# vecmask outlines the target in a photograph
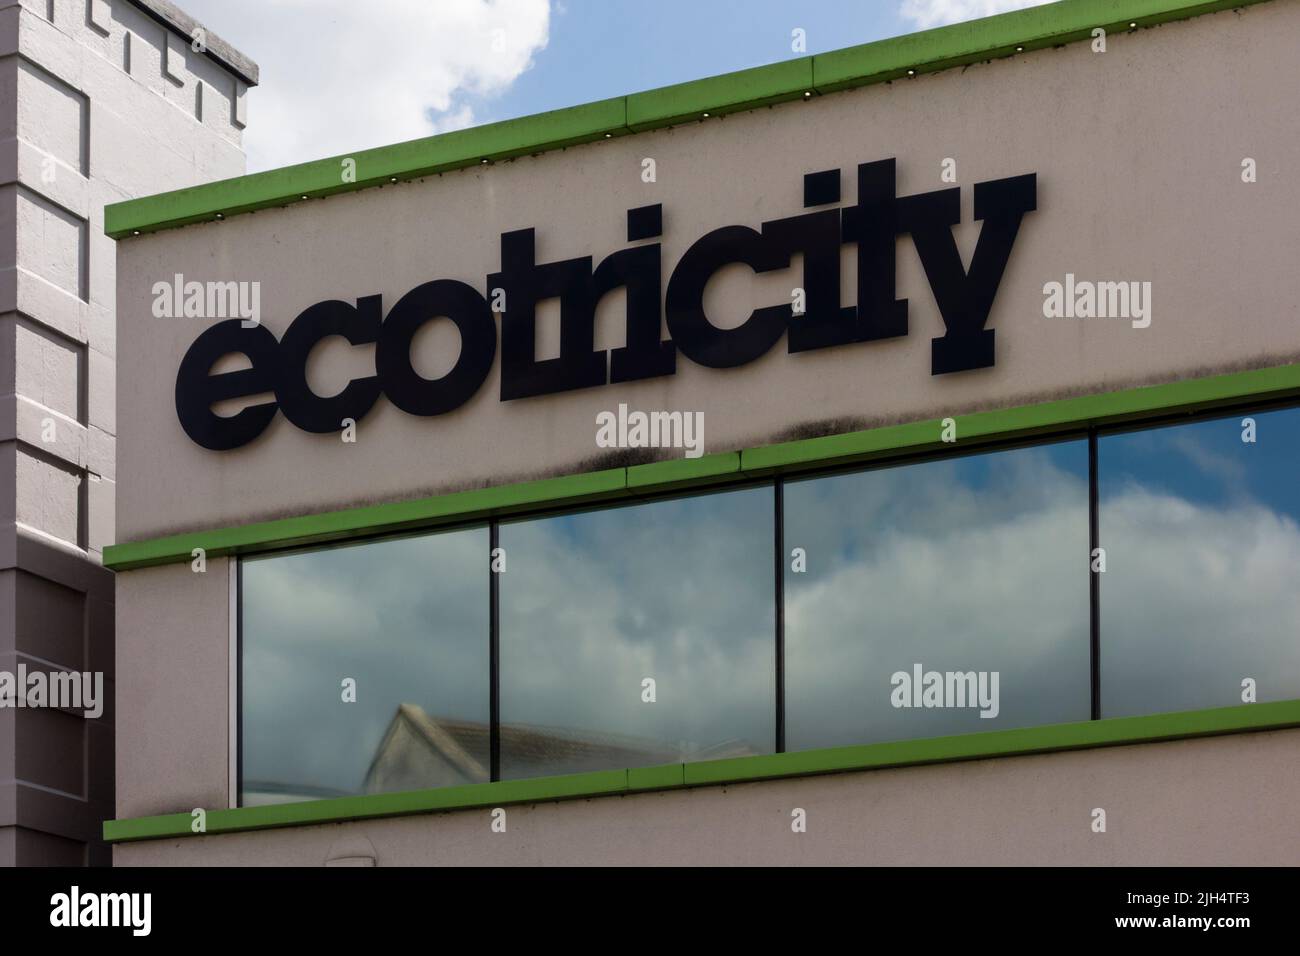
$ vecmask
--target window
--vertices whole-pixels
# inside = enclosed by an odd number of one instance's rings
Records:
[[[1101,541],[1106,550],[1107,568],[1101,579],[1101,674],[1102,716],[1109,717],[1242,704],[1245,680],[1255,681],[1258,701],[1300,698],[1300,458],[1300,409],[1252,413],[1102,437],[1098,449]],[[1254,420],[1253,437],[1244,421]]]
[[[477,528],[246,560],[242,563],[242,805],[249,805],[487,781],[489,777],[489,621],[488,530]]]
[[[1300,698],[1300,408],[1254,412],[831,472],[553,514],[513,517],[481,526],[245,559],[241,563],[241,799],[245,805],[706,760],[1239,704]],[[1104,573],[1089,570],[1095,545],[1105,549]]]
[[[503,524],[499,536],[508,566],[501,578],[501,771],[503,779],[773,752],[775,743],[773,489],[767,486]]]
[[[1089,719],[1088,450],[1085,440],[786,482],[784,486],[786,741],[789,751]],[[942,688],[928,674],[943,676]]]

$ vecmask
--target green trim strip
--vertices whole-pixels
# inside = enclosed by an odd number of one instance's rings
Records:
[[[1070,43],[1089,37],[1093,27],[1126,31],[1131,21],[1142,27],[1258,3],[1265,0],[1064,0],[1055,3],[658,89],[311,162],[109,205],[105,209],[105,233],[116,239],[387,184],[695,120],[820,94],[894,80],[912,72],[923,73],[1016,54],[1018,46],[1028,50]],[[343,182],[343,164],[346,159],[355,160],[354,181]]]
[[[1300,365],[1288,365],[1079,397],[955,417],[958,444],[1012,437],[1028,437],[1090,426],[1109,425],[1181,411],[1193,412],[1243,400],[1282,397],[1300,391]],[[753,474],[804,467],[818,467],[839,461],[862,461],[937,447],[942,421],[932,420],[779,444],[742,451],[742,471]]]
[[[634,132],[647,131],[704,118],[704,114],[719,115],[747,110],[780,102],[800,99],[813,90],[814,57],[804,57],[626,96],[626,126]]]
[[[955,416],[957,445],[941,443],[942,420],[932,420],[727,452],[430,497],[413,501],[388,503],[113,545],[103,549],[103,566],[119,571],[191,560],[194,549],[202,549],[208,558],[335,542],[365,536],[472,521],[537,510],[584,505],[623,496],[655,493],[704,484],[720,487],[749,478],[839,464],[863,462],[939,449],[951,451],[1008,438],[1032,437],[1091,426],[1109,425],[1179,411],[1192,412],[1253,399],[1264,400],[1300,396],[1300,365],[1287,365],[1013,408]]]
[[[934,72],[975,62],[1016,55],[1020,50],[1029,51],[1090,39],[1094,28],[1104,28],[1108,34],[1128,32],[1130,22],[1143,28],[1232,8],[1244,7],[1263,0],[1203,0],[1197,2],[1158,0],[1067,0],[868,44],[830,52],[813,57],[814,85],[819,94],[898,79],[912,70],[918,73]]]
[[[666,460],[648,464],[628,467],[626,485],[629,490],[639,491],[648,490],[659,491],[702,483],[709,483],[735,476],[741,470],[741,455],[738,451],[705,455],[694,459],[686,458]]]
[[[464,491],[407,502],[397,502],[251,524],[237,527],[169,536],[136,543],[113,545],[104,549],[104,565],[116,571],[191,560],[194,549],[203,549],[206,557],[246,554],[287,547],[334,542],[384,532],[435,527],[452,522],[471,522],[543,506],[597,502],[626,492],[626,469],[614,469],[479,490]]]
[[[1144,743],[1300,726],[1300,701],[1287,701],[1165,714],[1119,718],[821,750],[460,786],[400,793],[347,797],[281,805],[207,810],[206,835],[369,819],[443,811],[605,796],[850,771],[858,771]],[[103,822],[103,836],[108,843],[193,836],[191,812]]]

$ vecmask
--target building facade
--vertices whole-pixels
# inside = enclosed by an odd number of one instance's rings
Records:
[[[114,539],[117,360],[115,243],[104,234],[103,208],[130,197],[244,173],[245,90],[257,82],[257,66],[168,3],[155,0],[10,0],[0,5],[0,120],[2,124],[0,370],[5,407],[0,445],[0,536],[0,670],[8,674],[90,672],[104,675],[97,706],[81,710],[37,708],[14,694],[0,711],[0,862],[11,865],[109,863],[100,828],[113,809],[114,586],[100,556]]]
[[[118,242],[121,367],[117,543],[104,553],[117,583],[117,817],[104,825],[117,864],[1186,864],[1294,862],[1300,735],[1300,504],[1292,478],[1300,444],[1300,303],[1296,95],[1300,1],[1071,0],[998,17],[112,206],[105,227]]]

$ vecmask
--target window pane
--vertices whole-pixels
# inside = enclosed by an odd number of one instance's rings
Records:
[[[488,781],[489,659],[488,531],[479,528],[243,561],[242,571],[243,659],[242,792],[245,805]],[[343,681],[355,680],[355,702],[345,702]]]
[[[772,752],[774,745],[774,495],[771,486],[504,524],[499,528],[508,568],[501,578],[501,755],[503,779]],[[644,702],[646,680],[654,680],[654,702]]]
[[[1090,716],[1087,444],[1076,441],[788,482],[784,489],[787,748],[793,750],[982,731],[1086,719]],[[806,571],[796,571],[792,554],[797,547],[806,554]]]
[[[1300,410],[1290,409],[1250,414],[1255,423],[1255,442],[1243,441],[1245,415],[1103,437],[1099,443],[1101,542],[1107,553],[1107,570],[1101,581],[1101,660],[1103,717],[1243,704],[1243,680],[1256,681],[1258,701],[1300,698],[1300,522]]]

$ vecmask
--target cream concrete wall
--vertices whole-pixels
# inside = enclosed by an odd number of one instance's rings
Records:
[[[708,452],[761,444],[835,418],[860,427],[1286,361],[1300,355],[1300,272],[1292,262],[1300,240],[1300,182],[1289,170],[1300,145],[1295,37],[1300,34],[1300,2],[1279,1],[1111,37],[1105,55],[1081,44],[654,132],[121,241],[118,313],[124,340],[118,541],[587,469],[596,465],[595,414],[626,401],[632,408],[704,411]],[[899,240],[898,294],[911,300],[911,334],[904,339],[788,356],[782,343],[757,362],[732,370],[708,370],[680,357],[676,376],[505,403],[499,401],[499,364],[473,400],[442,418],[413,418],[382,400],[360,423],[357,444],[299,431],[281,417],[254,443],[233,452],[210,453],[187,440],[176,419],[173,393],[178,362],[207,321],[153,318],[151,284],[182,272],[187,279],[261,281],[263,322],[279,336],[300,310],[320,300],[383,293],[386,308],[421,281],[458,278],[480,288],[500,264],[499,233],[536,226],[539,262],[623,249],[626,208],[663,202],[665,275],[691,243],[713,228],[799,214],[803,173],[841,166],[846,203],[854,201],[856,163],[897,156],[900,196],[940,188],[940,161],[956,158],[965,212],[958,243],[968,259],[978,232],[972,218],[974,182],[1037,172],[1038,211],[1026,216],[990,318],[997,333],[996,368],[931,377],[929,340],[944,330],[910,238]],[[1150,328],[1137,331],[1121,320],[1045,320],[1042,286],[1069,273],[1092,279],[1152,281],[1155,317]],[[803,280],[799,268],[756,278],[737,265],[716,278],[706,299],[717,324],[736,324],[756,306],[782,303]],[[333,394],[351,377],[373,374],[373,351],[333,340],[317,350],[311,377],[320,394]],[[607,298],[598,318],[598,348],[621,345],[622,293]],[[444,327],[416,350],[429,371],[448,368],[456,336]],[[1248,155],[1259,162],[1259,182],[1242,184],[1240,163]],[[657,160],[658,182],[645,185],[640,178],[643,157]],[[541,350],[555,355],[555,308]],[[856,301],[849,273],[845,301]]]
[[[114,865],[322,865],[329,859],[372,851],[376,865],[1217,865],[1293,865],[1300,856],[1300,814],[1292,797],[1300,786],[1300,729],[1186,741],[585,800],[508,807],[506,833],[492,833],[489,808],[372,821],[115,845]],[[807,811],[807,832],[791,832],[792,809]],[[1107,831],[1094,834],[1092,810],[1106,809]]]
[[[117,580],[117,654],[118,743],[116,758],[116,810],[119,817],[148,815],[198,807],[229,807],[229,697],[230,571],[227,559],[212,559],[200,574],[188,563],[163,566],[120,575]]]

